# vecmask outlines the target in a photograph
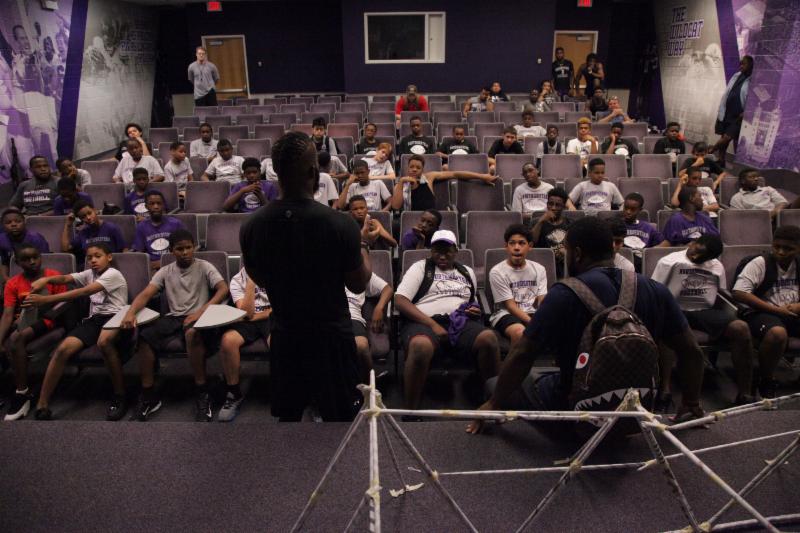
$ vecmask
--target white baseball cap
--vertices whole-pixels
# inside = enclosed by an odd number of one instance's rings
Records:
[[[446,242],[453,245],[457,246],[458,244],[455,234],[449,230],[437,230],[433,235],[431,239],[431,244],[434,244],[438,242]]]

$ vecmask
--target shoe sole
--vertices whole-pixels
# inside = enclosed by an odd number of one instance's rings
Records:
[[[4,416],[4,421],[14,421],[25,417],[29,413],[30,409],[30,403],[28,400],[23,406],[20,410],[15,413],[9,413]]]
[[[236,418],[240,412],[240,408],[236,408],[234,412],[233,416],[229,418],[220,418],[220,413],[218,413],[217,420],[219,422],[226,423],[233,422]]]

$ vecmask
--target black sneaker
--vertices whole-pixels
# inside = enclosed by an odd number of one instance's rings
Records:
[[[758,387],[759,393],[762,398],[767,399],[771,399],[776,397],[776,392],[778,384],[777,381],[770,379],[762,379]]]
[[[116,421],[120,420],[124,416],[127,411],[128,407],[127,403],[124,397],[119,396],[115,396],[108,405],[107,410],[107,414],[106,419],[109,421]]]
[[[756,402],[758,400],[754,396],[750,395],[742,394],[740,392],[737,396],[732,406],[736,407]]]
[[[12,421],[20,419],[26,416],[30,410],[31,402],[33,399],[32,395],[29,393],[15,393],[8,411],[4,418],[5,421]]]
[[[668,413],[673,412],[675,406],[672,399],[672,394],[670,393],[659,392],[656,397],[654,401],[654,411],[657,413]]]
[[[160,409],[162,405],[160,399],[148,399],[150,400],[140,399],[134,416],[136,420],[144,422],[148,419],[150,415],[154,413]]]
[[[38,408],[35,413],[35,420],[46,421],[52,420],[52,413],[50,409],[45,407],[46,408]]]
[[[206,392],[200,392],[196,399],[196,421],[204,421],[209,422],[213,421],[212,405],[210,395]]]

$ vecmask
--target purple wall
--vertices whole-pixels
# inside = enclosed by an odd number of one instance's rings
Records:
[[[556,0],[509,0],[500,3],[456,2],[452,0],[431,0],[420,6],[408,7],[389,0],[350,0],[342,2],[341,13],[344,59],[344,89],[349,92],[402,92],[408,83],[416,83],[423,94],[429,92],[471,92],[496,79],[501,82],[505,91],[525,91],[549,75],[556,14]],[[368,65],[364,63],[364,12],[405,10],[446,11],[445,64],[380,65]],[[541,57],[543,63],[537,64],[537,57]]]
[[[60,157],[73,157],[78,106],[84,42],[89,0],[73,0],[71,19],[71,31],[69,41],[64,81],[62,101],[58,127],[59,132],[57,150]]]
[[[165,9],[161,11],[161,29],[166,28],[169,33],[164,42],[169,54],[165,59],[169,71],[168,84],[173,93],[191,93],[191,87],[186,78],[186,70],[189,63],[194,60],[194,47],[200,44],[202,35],[244,34],[246,39],[248,69],[252,92],[313,91],[339,91],[343,88],[342,66],[343,62],[341,9],[338,1],[312,0],[283,0],[270,2],[223,2],[223,13],[207,13],[205,4],[188,4],[182,9]]]
[[[720,42],[722,51],[725,70],[725,77],[727,81],[739,69],[740,53],[738,47],[732,0],[716,0],[717,8],[718,20],[720,31]]]

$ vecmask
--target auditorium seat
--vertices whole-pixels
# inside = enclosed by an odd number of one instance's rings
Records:
[[[345,123],[341,122],[337,122],[328,126],[327,134],[331,137],[349,137],[357,141],[360,135],[360,126],[362,122]]]
[[[647,136],[648,130],[648,124],[645,122],[636,122],[632,123],[624,124],[624,136],[630,136],[638,138],[638,142],[642,142],[645,136]]]
[[[285,114],[293,114],[299,119],[300,115],[307,110],[307,105],[302,103],[290,103],[288,104],[284,104],[279,107],[279,112]]]
[[[671,157],[667,154],[637,154],[632,156],[632,161],[631,176],[636,177],[647,177],[658,178],[662,180],[667,180],[673,177],[673,171]]]
[[[411,134],[411,125],[407,122],[402,122],[400,125],[399,135],[401,139],[406,136]],[[422,121],[422,134],[425,136],[434,136],[432,123]]]
[[[274,105],[278,108],[282,105],[287,103],[288,99],[285,97],[276,97],[270,98],[262,98],[262,105]]]
[[[183,136],[185,128],[198,128],[200,123],[200,117],[195,115],[193,116],[173,116],[172,121],[172,127],[178,130],[179,135]]]
[[[461,112],[456,110],[450,111],[437,111],[433,112],[433,123],[437,126],[442,123],[462,123],[467,124],[464,120],[463,116]]]
[[[442,221],[439,229],[452,231],[460,242],[459,234],[460,235],[458,219],[458,213],[454,211],[441,211]],[[400,238],[417,223],[423,211],[402,211],[400,218]]]
[[[218,100],[218,104],[220,107],[227,106],[233,106],[235,103],[234,99],[230,98],[221,98]]]
[[[376,129],[376,137],[391,137],[395,142],[397,138],[396,135],[397,132],[394,121],[389,123],[375,123]]]
[[[587,118],[591,119],[592,117],[590,111],[571,111],[565,113],[564,116],[563,122],[570,123],[577,123],[578,120],[582,118]],[[595,130],[594,129],[595,124],[593,124],[591,129]]]
[[[97,161],[82,161],[80,167],[90,173],[92,177],[92,183],[95,184],[113,183],[113,176],[118,164],[117,160],[99,160]]]
[[[308,112],[313,113],[324,113],[330,117],[334,115],[337,111],[337,103],[314,103],[309,106]]]
[[[153,182],[151,181],[148,186],[148,190],[155,190],[161,192],[164,197],[167,212],[179,209],[178,192],[177,182]]]
[[[657,135],[647,135],[643,138],[644,150],[644,154],[653,154],[654,146],[658,141],[664,137]]]
[[[562,123],[546,122],[545,125],[545,129],[549,129],[552,125],[558,128],[558,136],[560,140],[564,143],[566,149],[566,144],[568,139],[575,138],[577,137],[577,123],[564,122]]]
[[[193,110],[193,114],[199,117],[201,122],[207,122],[208,117],[220,114],[220,110],[218,106],[195,106]]]
[[[463,127],[465,132],[465,136],[469,136],[469,125],[465,122],[440,122],[434,124],[435,131],[434,132],[437,138],[443,142],[445,137],[452,137],[454,127]],[[476,148],[480,149],[480,147],[477,143],[478,136],[471,136],[471,138],[476,139]]]
[[[317,98],[317,104],[334,104],[334,111],[339,109],[342,102],[342,96],[338,95],[324,95]]]
[[[722,263],[725,270],[728,285],[727,289],[732,289],[735,282],[735,273],[738,265],[744,258],[770,252],[771,246],[767,244],[762,245],[725,245],[722,254],[719,259]]]
[[[171,157],[170,148],[172,142],[162,142],[157,145],[150,143],[156,148],[157,152],[152,155],[157,158],[161,164],[162,168],[170,161]],[[187,147],[186,147],[188,152],[188,145]]]
[[[365,105],[369,106],[369,96],[365,95],[345,95],[345,103],[362,103]]]
[[[175,213],[170,215],[179,220],[189,232],[193,235],[195,244],[199,246],[201,244],[198,225],[197,215],[190,213]]]
[[[423,169],[423,173],[442,170],[442,162],[441,157],[435,154],[421,154],[421,157],[426,161]],[[408,162],[412,156],[412,154],[402,154],[400,157],[400,176],[408,176]]]
[[[189,157],[190,166],[192,170],[193,178],[196,181],[200,180],[206,169],[208,165],[208,162],[206,158],[201,156]]]
[[[236,121],[237,125],[242,126],[246,126],[249,133],[253,133],[256,125],[263,124],[263,115],[259,114],[243,114],[236,117]]]
[[[369,112],[391,112],[394,116],[395,102],[386,102],[376,101],[378,102],[373,101],[369,107]]]
[[[184,211],[188,213],[218,213],[222,211],[223,203],[230,193],[230,183],[226,181],[193,181],[186,184],[186,196],[185,200]]]
[[[528,154],[521,155],[519,154],[497,154],[496,158],[496,167],[495,174],[505,182],[510,183],[512,179],[522,176],[522,168],[526,163],[535,164],[535,156]]]
[[[218,132],[219,129],[224,126],[232,126],[232,117],[229,115],[217,115],[206,117],[205,121],[210,125],[214,131],[215,138],[220,138]]]
[[[485,154],[454,154],[449,157],[448,162],[448,169],[451,171],[466,171],[487,174],[489,171],[489,167],[488,156]]]
[[[769,211],[765,210],[750,210],[726,209],[719,212],[719,226],[721,239],[725,245],[770,245],[772,241],[772,226]]]
[[[611,126],[613,126],[609,123],[592,123],[592,135],[597,138],[599,142],[598,147],[599,151],[600,145],[610,136]]]
[[[256,97],[250,97],[246,98],[240,97],[235,98],[235,105],[244,106],[248,107],[254,105],[260,105],[260,99]]]
[[[641,194],[644,199],[644,207],[651,211],[655,211],[663,208],[665,203],[663,197],[663,189],[660,179],[647,177],[641,178],[630,178],[620,179],[617,184],[620,192],[624,198],[628,194],[635,192]]]
[[[249,137],[248,126],[244,125],[239,125],[235,126],[223,126],[219,128],[219,139],[227,139],[234,145],[241,139],[248,139]]]
[[[330,135],[329,131],[329,135],[333,138],[336,143],[339,154],[345,154],[347,161],[345,162],[345,166],[349,166],[347,164],[354,155],[355,145],[354,137],[348,136],[336,136]],[[355,137],[356,141],[359,137]]]
[[[573,154],[543,154],[541,161],[541,176],[555,178],[559,180],[563,180],[569,178],[583,178],[580,156]]]
[[[301,105],[306,106],[304,110],[308,110],[310,105],[314,104],[315,98],[311,96],[294,96],[289,98],[289,105]]]
[[[128,247],[132,247],[135,236],[136,222],[135,215],[129,214],[118,214],[114,215],[101,215],[103,221],[114,223],[119,227],[125,242]]]
[[[473,252],[475,259],[475,273],[480,287],[483,285],[485,252],[487,249],[501,247],[505,244],[503,240],[503,234],[509,225],[522,222],[522,214],[517,212],[497,211],[470,211],[466,216],[465,247]]]
[[[312,135],[313,131],[313,127],[311,123],[294,123],[290,125],[290,131],[302,132],[310,136]]]
[[[159,146],[162,143],[171,143],[179,140],[178,128],[174,127],[168,128],[150,128],[149,133],[149,141],[153,147]]]
[[[375,333],[370,326],[373,313],[379,297],[367,297],[361,310],[367,325],[367,336],[369,343],[372,359],[381,359],[387,356],[393,346],[392,340],[391,310],[391,305],[386,308],[386,315],[381,332]],[[370,260],[373,273],[385,281],[393,287],[392,253],[386,250],[369,250]]]
[[[48,243],[51,252],[57,252],[61,251],[61,236],[64,226],[66,216],[54,216],[32,215],[25,218],[27,230],[38,232]],[[73,232],[71,228],[70,232],[70,239]]]
[[[433,115],[433,121],[436,122],[436,114],[440,112],[456,112],[456,106],[455,102],[448,101],[446,102],[429,102],[430,111]]]
[[[121,183],[101,183],[99,184],[93,183],[85,185],[83,192],[90,195],[96,208],[101,212],[105,204],[113,204],[122,209],[125,195],[125,186]]]
[[[458,180],[454,184],[455,188],[456,208],[458,212],[463,214],[472,211],[503,211],[505,207],[504,184],[499,180],[493,184],[488,184],[480,180]]]
[[[367,104],[363,102],[342,102],[336,112],[352,112],[361,113],[362,117],[367,115]]]
[[[363,114],[359,111],[340,111],[335,113],[333,120],[334,124],[355,124],[360,130],[364,122],[364,118]]]
[[[538,136],[527,136],[523,138],[524,149],[525,153],[538,157],[539,153],[539,148],[541,144],[546,141],[546,137]]]
[[[575,104],[572,102],[552,102],[549,109],[553,112],[557,112],[563,114],[575,111]]]
[[[550,111],[548,112],[534,112],[534,121],[543,124],[552,123],[556,123],[560,122],[560,117],[558,111]]]
[[[208,215],[205,246],[209,250],[223,251],[230,254],[241,254],[241,249],[239,239],[239,232],[241,225],[247,218],[251,216],[249,213],[212,213]]]
[[[474,131],[475,125],[478,123],[492,123],[496,122],[497,118],[493,112],[471,112],[467,117],[467,121],[470,127],[471,131]]]
[[[657,212],[657,227],[659,231],[663,231],[665,226],[668,221],[674,214],[680,211],[676,209],[662,209]]]
[[[42,268],[47,269],[53,269],[63,274],[68,274],[76,272],[76,260],[74,255],[70,253],[63,253],[51,249],[51,253],[45,253],[41,254],[42,264]],[[22,271],[15,261],[11,261],[9,265],[9,275],[12,277],[22,272]]]
[[[502,112],[517,111],[517,105],[514,101],[502,102],[504,101],[499,101],[494,103],[494,107],[493,112],[496,114]]]
[[[284,130],[289,130],[291,124],[295,123],[297,119],[296,115],[293,113],[286,113],[281,112],[277,113],[274,113],[269,116],[269,124],[278,125],[282,125]]]
[[[694,158],[694,155],[690,153],[686,154],[678,154],[676,164],[676,173],[675,171],[676,176],[683,166],[686,161],[691,158]]]
[[[591,154],[590,159],[600,158],[605,162],[605,176],[609,178],[628,178],[627,165],[627,161],[625,155],[611,154]]]
[[[246,113],[247,109],[246,105],[231,105],[229,106],[221,107],[221,115],[230,115],[234,117]]]
[[[274,144],[285,132],[285,127],[281,124],[261,124],[255,126],[254,137],[256,139],[265,139],[270,140],[271,144]]]
[[[332,115],[331,113],[320,111],[307,111],[300,114],[300,118],[299,119],[301,123],[313,123],[314,119],[322,118],[326,124],[330,124]]]
[[[800,226],[800,209],[784,209],[779,212],[777,218],[777,225],[780,226],[789,225]]]
[[[521,116],[521,112],[517,111],[500,111],[495,113],[498,122],[502,122],[507,127],[518,124],[521,124],[522,120]]]
[[[674,252],[685,250],[686,246],[670,247],[657,247],[645,248],[642,253],[642,275],[648,278],[651,278],[658,261],[662,258]]]
[[[476,123],[473,130],[475,136],[480,139],[486,136],[502,136],[505,125],[501,122],[494,122],[492,123]]]
[[[393,111],[378,111],[370,110],[367,116],[367,121],[378,124],[382,123],[387,124],[389,123],[394,124],[395,122],[395,115]]]
[[[410,121],[412,117],[419,117],[423,123],[430,122],[430,115],[428,111],[401,111],[401,124],[406,124]]]
[[[490,136],[485,136],[480,139],[479,150],[484,154],[488,154],[493,144],[498,140],[502,139],[502,136],[494,136],[488,135]]]
[[[428,95],[427,100],[429,104],[433,103],[452,102],[451,95],[447,94],[442,95]]]
[[[271,140],[264,138],[260,139],[242,139],[237,142],[236,147],[236,154],[243,157],[254,157],[260,160],[271,155]]]
[[[254,105],[249,107],[249,113],[254,114],[258,114],[263,117],[262,121],[266,123],[267,121],[267,117],[272,114],[278,112],[278,106],[273,104],[264,104],[262,105]]]

